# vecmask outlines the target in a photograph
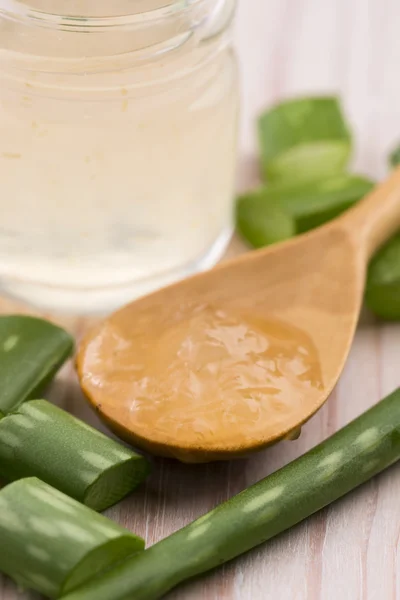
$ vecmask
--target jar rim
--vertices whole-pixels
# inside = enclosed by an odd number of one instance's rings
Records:
[[[135,13],[111,16],[107,15],[101,16],[61,14],[35,9],[20,0],[0,0],[0,16],[17,21],[28,22],[37,26],[67,31],[78,32],[85,30],[108,31],[112,29],[129,29],[149,25],[155,22],[170,18],[208,3],[211,0],[166,0],[163,6]],[[213,0],[216,4],[220,4],[226,0]]]
[[[62,73],[71,77],[83,72],[88,75],[115,70],[131,70],[135,67],[145,67],[151,62],[161,64],[167,54],[176,57],[178,63],[182,49],[195,50],[200,48],[202,57],[207,56],[225,45],[229,38],[230,25],[233,19],[236,0],[164,0],[137,2],[135,8],[151,6],[153,10],[126,16],[77,18],[34,11],[28,6],[33,0],[0,0],[0,31],[4,23],[6,34],[4,47],[0,43],[0,57],[6,59],[7,69],[13,73],[20,71],[36,73]],[[36,8],[46,6],[47,0],[36,0]],[[110,34],[111,46],[104,43],[105,34]],[[13,35],[14,27],[21,28],[21,36]],[[126,6],[121,1],[119,5],[112,7],[117,11]],[[37,28],[43,29],[44,36],[35,35]],[[80,41],[85,40],[84,53],[81,43],[77,44],[78,36]],[[219,39],[218,46],[208,42]],[[25,45],[19,46],[19,40],[23,40]],[[7,20],[11,27],[7,33]],[[71,38],[71,44],[67,44],[67,38]],[[39,38],[40,45],[34,45]]]

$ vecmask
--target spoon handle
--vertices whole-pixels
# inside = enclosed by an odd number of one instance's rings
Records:
[[[369,259],[382,244],[393,234],[400,228],[400,166],[393,171],[389,178],[379,185],[357,205],[346,213],[339,220],[347,228],[351,228],[351,234],[353,238],[358,239],[365,249],[367,259]]]

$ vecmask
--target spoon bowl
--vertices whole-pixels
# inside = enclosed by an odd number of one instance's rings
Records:
[[[388,180],[354,208],[325,226],[288,242],[250,253],[140,299],[116,312],[94,328],[84,339],[77,357],[78,372],[83,390],[100,415],[119,436],[153,453],[174,457],[186,462],[202,462],[227,459],[261,449],[284,438],[294,437],[301,427],[325,402],[341,374],[353,340],[362,302],[368,257],[400,226],[400,169]]]

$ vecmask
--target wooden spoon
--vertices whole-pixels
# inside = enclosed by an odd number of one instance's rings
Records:
[[[147,450],[191,462],[227,459],[260,449],[281,439],[294,436],[299,429],[325,402],[337,381],[349,352],[362,303],[367,262],[372,254],[400,225],[400,172],[398,168],[390,178],[346,214],[325,226],[288,242],[248,254],[140,299],[113,314],[89,333],[79,349],[77,364],[83,390],[102,417],[118,435]]]

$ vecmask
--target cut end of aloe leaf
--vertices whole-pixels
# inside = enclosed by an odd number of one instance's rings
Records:
[[[85,505],[95,510],[100,512],[122,500],[126,496],[133,491],[143,482],[150,472],[150,465],[142,456],[136,456],[120,464],[115,465],[99,476],[99,477],[88,489],[84,499]]]
[[[351,136],[338,99],[334,97],[315,97],[290,100],[279,104],[262,115],[259,120],[259,139],[263,174],[269,181],[305,181],[321,179],[344,171],[351,156]]]
[[[381,318],[388,320],[400,320],[400,232],[381,248],[372,260],[369,266],[366,289],[366,302],[371,311]]]
[[[123,560],[131,557],[139,552],[143,551],[145,547],[144,540],[136,537],[126,532],[126,534],[105,543],[96,548],[86,556],[83,559],[67,577],[62,586],[61,595],[66,594],[90,580],[97,575]]]

